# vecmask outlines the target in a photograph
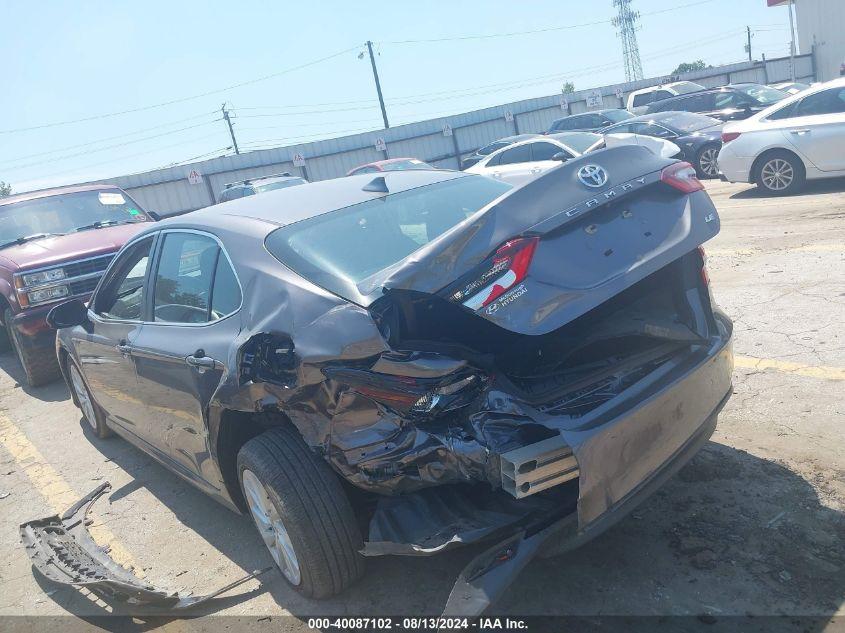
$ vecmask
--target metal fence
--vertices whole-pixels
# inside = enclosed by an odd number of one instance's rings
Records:
[[[603,107],[624,107],[627,96],[632,91],[678,79],[694,81],[709,88],[739,82],[771,83],[790,80],[790,57],[739,63],[686,73],[677,77],[657,77],[566,94],[534,98],[444,117],[343,137],[228,156],[141,173],[111,178],[105,181],[121,186],[146,208],[165,216],[178,214],[214,204],[226,183],[284,172],[301,175],[312,181],[338,177],[357,165],[391,157],[415,157],[439,167],[459,169],[461,158],[495,139],[519,133],[537,133],[547,130],[552,121],[563,116]],[[796,80],[810,82],[816,78],[813,53],[794,58]]]

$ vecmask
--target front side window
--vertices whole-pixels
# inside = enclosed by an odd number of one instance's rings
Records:
[[[228,261],[215,240],[208,236],[182,232],[172,232],[165,235],[155,276],[153,291],[153,317],[156,322],[183,323],[203,323],[215,320],[236,310],[240,303],[240,290]]]
[[[845,88],[833,88],[810,95],[801,100],[796,109],[795,116],[810,116],[817,115],[845,113]]]
[[[7,204],[0,207],[0,248],[24,243],[36,238],[92,230],[113,225],[148,221],[148,217],[138,205],[119,190],[95,190],[49,196]]]
[[[121,320],[141,320],[143,312],[145,279],[149,263],[149,258],[153,240],[152,236],[129,246],[114,263],[108,276],[97,296],[95,303],[95,312],[105,318]]]
[[[523,144],[510,149],[504,150],[500,155],[499,165],[515,164],[527,162],[530,162],[531,158],[530,153],[530,144]]]

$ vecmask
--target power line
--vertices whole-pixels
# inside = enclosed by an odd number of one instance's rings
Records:
[[[215,122],[222,119],[218,118],[212,121],[209,121],[154,135],[121,143],[111,145],[91,150],[84,151],[71,154],[52,159],[43,160],[16,166],[9,168],[4,168],[4,171],[14,171],[35,166],[60,162],[67,159],[113,149],[127,145],[172,135],[176,133],[204,126]]]
[[[381,44],[395,45],[475,40],[512,37],[575,29],[612,23],[612,19],[606,19],[597,21],[527,30],[501,33],[480,34],[435,38],[386,41],[380,41]],[[713,2],[716,0],[699,0],[683,5],[641,14],[646,16],[666,13]]]
[[[225,92],[230,90],[265,81],[330,60],[344,54],[358,49],[357,45],[321,58],[273,73],[220,88],[189,96],[127,110],[96,115],[70,120],[12,129],[0,130],[0,134],[5,134],[49,128],[107,118],[159,108]]]
[[[132,132],[102,138],[85,143],[72,145],[18,157],[14,159],[4,159],[0,164],[10,163],[37,157],[59,153],[66,151],[90,146],[116,139],[124,138],[189,121],[216,114],[216,111],[205,113],[153,126]]]

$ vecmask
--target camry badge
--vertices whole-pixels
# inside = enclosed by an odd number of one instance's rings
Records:
[[[581,183],[589,187],[594,188],[600,187],[606,184],[608,180],[608,173],[603,167],[593,164],[588,164],[583,166],[578,170],[577,175],[578,178]]]

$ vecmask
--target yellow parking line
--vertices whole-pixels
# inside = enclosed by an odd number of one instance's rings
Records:
[[[11,456],[35,488],[47,502],[54,512],[61,514],[81,497],[89,491],[78,492],[71,488],[61,475],[51,466],[35,446],[6,415],[0,412],[0,444]],[[133,567],[136,574],[140,576],[143,572],[138,568],[129,552],[124,548],[109,529],[96,517],[89,530],[93,538],[99,545],[109,547],[111,557],[119,564]]]
[[[845,368],[829,366],[814,366],[791,362],[737,355],[735,358],[735,366],[743,368],[762,370],[771,369],[776,371],[814,378],[841,381],[845,380]]]

